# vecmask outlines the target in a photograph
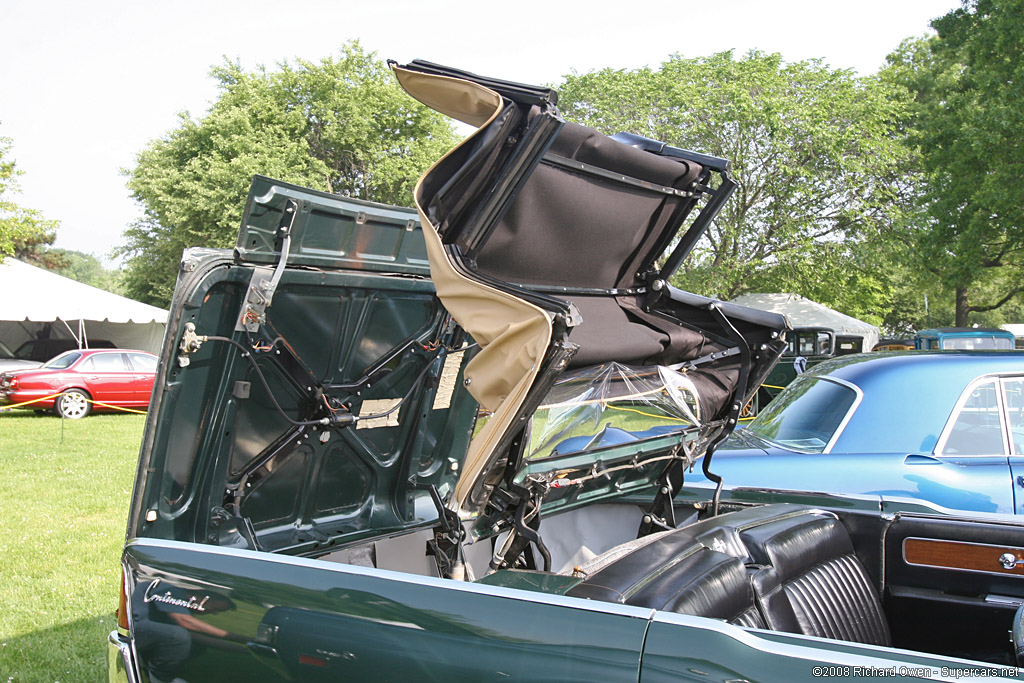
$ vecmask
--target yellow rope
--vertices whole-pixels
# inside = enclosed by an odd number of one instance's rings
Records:
[[[146,411],[136,410],[117,406],[97,401],[86,399],[88,402],[115,410],[139,414],[146,414]]]
[[[43,397],[20,403],[0,407],[0,411],[4,411],[25,406],[59,397],[63,392]],[[121,407],[103,402],[93,400],[86,397],[82,397],[88,402],[95,405],[99,405],[114,410],[139,414],[146,414],[146,411],[137,410]]]
[[[0,407],[0,410],[6,410],[16,408],[51,399],[61,395],[60,393],[53,395],[39,398],[17,404],[14,404]]]
[[[608,404],[605,408],[614,410],[627,411],[637,413],[649,417],[661,420],[668,420],[682,422],[688,422],[690,421],[679,418],[674,418],[667,416],[654,415],[631,408],[619,407]]]

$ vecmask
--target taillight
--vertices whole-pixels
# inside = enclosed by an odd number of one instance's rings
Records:
[[[118,628],[126,632],[129,628],[127,610],[126,578],[124,569],[122,566],[120,589],[119,604],[116,613]]]
[[[19,379],[16,377],[12,377],[9,382],[9,386],[11,389],[15,389],[18,387],[19,383]]]

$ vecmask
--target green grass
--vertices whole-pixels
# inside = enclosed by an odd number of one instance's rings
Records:
[[[132,414],[95,414],[73,422],[51,416],[22,411],[0,412],[0,682],[106,681],[106,636],[114,627],[120,577],[119,560],[124,538],[131,490],[145,416]]]

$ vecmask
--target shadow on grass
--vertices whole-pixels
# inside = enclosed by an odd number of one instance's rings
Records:
[[[108,634],[117,627],[112,614],[102,614],[17,636],[0,638],[0,681],[14,683],[25,683],[43,681],[64,683],[69,682],[107,681],[106,643]]]

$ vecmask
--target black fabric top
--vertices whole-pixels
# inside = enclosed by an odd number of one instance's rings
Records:
[[[508,282],[605,289],[633,286],[636,269],[656,245],[664,243],[667,231],[674,233],[682,219],[677,209],[694,204],[692,198],[672,195],[551,164],[543,161],[526,183],[502,220],[497,224],[478,255],[479,271]],[[658,186],[684,190],[690,187],[703,169],[698,164],[660,156],[625,145],[584,126],[569,123],[563,127],[548,153]]]

